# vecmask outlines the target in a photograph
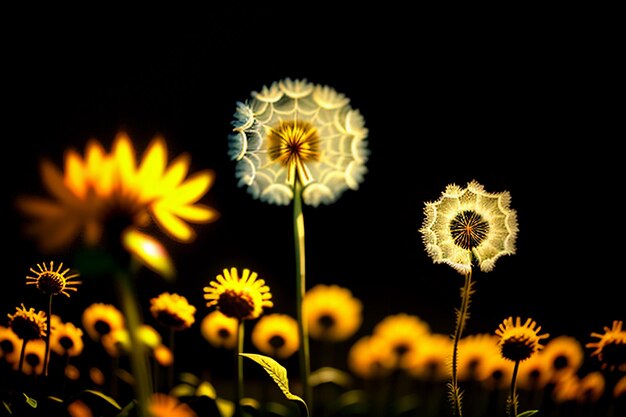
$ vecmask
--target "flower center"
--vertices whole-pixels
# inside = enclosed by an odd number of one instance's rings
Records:
[[[603,347],[602,352],[602,361],[606,364],[612,367],[618,367],[626,363],[626,343],[621,343],[617,341],[613,341],[612,343],[608,343]]]
[[[97,333],[101,335],[105,335],[111,332],[111,326],[105,321],[100,319],[95,322],[94,327]]]
[[[229,317],[232,317],[240,320],[248,318],[254,310],[254,300],[250,295],[245,292],[241,292],[232,290],[228,290],[220,294],[217,304],[218,309],[224,314]]]
[[[273,335],[269,340],[269,344],[275,349],[277,350],[281,348],[285,345],[285,340],[282,336],[278,335]]]
[[[220,328],[217,333],[217,334],[220,339],[227,339],[230,337],[231,333],[228,329],[224,328]]]
[[[74,342],[73,341],[70,337],[66,336],[64,336],[59,339],[59,343],[66,351],[70,349],[74,346]]]
[[[37,280],[37,288],[43,293],[47,295],[56,295],[60,293],[64,290],[66,283],[66,279],[60,274],[53,271],[45,271],[40,274]]]
[[[270,130],[267,140],[268,144],[268,153],[271,160],[277,161],[288,169],[287,174],[287,181],[291,183],[295,180],[295,173],[297,172],[299,179],[304,184],[311,182],[311,176],[303,163],[307,161],[316,161],[320,159],[320,139],[318,131],[312,124],[302,121],[282,121],[277,127]]]
[[[464,210],[455,216],[450,223],[450,232],[456,245],[466,250],[471,250],[479,246],[486,238],[489,231],[489,223],[479,214],[472,210]]]
[[[321,327],[326,331],[330,330],[331,328],[335,326],[335,318],[328,314],[324,314],[319,317],[318,322],[320,326]]]
[[[507,359],[513,361],[522,361],[531,357],[535,351],[535,341],[526,336],[521,335],[519,336],[513,336],[503,342],[501,349],[502,356]]]
[[[5,354],[12,353],[15,349],[14,343],[9,340],[4,340],[0,342],[0,350],[2,350]]]

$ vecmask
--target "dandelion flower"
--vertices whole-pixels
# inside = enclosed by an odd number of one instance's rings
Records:
[[[549,338],[548,334],[539,335],[541,327],[537,326],[536,322],[529,318],[522,325],[520,317],[516,317],[515,321],[510,317],[503,321],[495,332],[499,339],[498,344],[502,358],[515,362],[523,361],[529,358],[543,347],[540,343],[542,339]]]
[[[434,334],[428,334],[422,337],[418,349],[413,351],[409,360],[409,372],[413,377],[425,380],[436,380],[441,381],[450,378],[449,356],[449,352],[452,346],[452,341],[448,335],[432,333]]]
[[[174,397],[163,393],[154,393],[151,397],[148,406],[148,411],[155,417],[197,417],[197,414],[186,404],[181,402]]]
[[[150,311],[153,317],[161,324],[166,327],[176,330],[182,330],[190,328],[195,320],[194,315],[196,311],[196,307],[190,304],[186,298],[178,294],[171,294],[166,292],[150,300]]]
[[[372,335],[368,335],[360,338],[352,345],[348,353],[348,368],[356,375],[367,380],[379,378],[389,374],[395,368],[397,359],[395,353],[390,349],[387,341],[382,338]]]
[[[554,380],[554,376],[555,372],[550,362],[549,358],[544,355],[548,347],[549,341],[544,348],[535,355],[532,356],[523,363],[519,368],[517,379],[517,385],[522,389],[529,391],[540,391],[544,389],[550,381]]]
[[[567,374],[577,373],[584,361],[584,352],[582,344],[576,338],[565,335],[560,335],[547,342],[541,353],[545,360],[553,371],[555,380],[562,377]]]
[[[251,338],[254,345],[258,350],[264,354],[282,359],[286,359],[292,355],[298,350],[299,346],[298,328],[297,321],[289,315],[276,313],[262,316],[252,330]]]
[[[306,292],[303,298],[303,312],[308,324],[310,337],[314,339],[336,342],[344,341],[356,333],[362,322],[362,302],[354,297],[349,289],[334,285],[328,285],[318,284]]]
[[[9,325],[17,336],[26,342],[33,340],[41,339],[46,336],[47,329],[46,314],[42,311],[35,312],[34,308],[26,309],[22,302],[21,308],[16,307],[16,312],[12,315],[8,313]]]
[[[20,350],[23,342],[15,333],[10,327],[0,326],[0,359],[4,359],[7,363],[12,364],[16,363],[19,359],[20,354]]]
[[[62,261],[58,266],[56,270],[54,270],[54,262],[50,261],[49,267],[44,262],[41,264],[37,264],[37,270],[30,268],[30,270],[34,276],[27,276],[27,285],[29,284],[36,285],[37,289],[46,295],[55,295],[62,294],[68,297],[71,295],[66,291],[77,291],[76,285],[82,284],[80,283],[82,282],[71,279],[78,277],[78,273],[67,275],[70,270],[70,267],[62,271],[60,270],[64,267]]]
[[[262,313],[264,308],[273,307],[272,296],[270,290],[263,279],[257,279],[258,275],[256,272],[252,272],[248,269],[244,269],[240,279],[237,268],[232,267],[230,270],[224,269],[222,274],[217,275],[216,281],[211,281],[209,286],[204,288],[204,297],[207,301],[207,307],[214,306],[227,316],[242,320],[258,318]]]
[[[397,313],[399,314],[388,315],[377,324],[374,328],[372,334],[386,343],[395,356],[396,360],[396,366],[405,369],[410,369],[410,359],[413,351],[418,351],[423,339],[430,334],[430,325],[417,316],[404,313]]]
[[[43,372],[45,353],[46,355],[46,345],[44,340],[39,339],[33,340],[26,344],[24,351],[24,359],[22,367],[22,372],[27,375],[38,375]],[[19,365],[15,363],[13,368],[17,370]]]
[[[66,355],[70,357],[79,356],[82,352],[84,347],[83,338],[83,331],[70,322],[65,323],[60,323],[53,325],[51,335],[50,345],[52,350],[59,355],[63,356]]]
[[[84,310],[82,314],[82,321],[83,327],[92,340],[97,341],[103,336],[117,330],[125,328],[125,321],[123,315],[116,307],[110,304],[100,303],[93,303]]]
[[[200,325],[202,335],[211,345],[219,348],[234,349],[237,343],[237,333],[238,321],[236,318],[228,317],[218,310],[214,310],[205,316]]]
[[[499,357],[497,336],[485,333],[479,333],[466,336],[460,339],[458,351],[458,378],[460,381],[475,380],[480,380],[486,378],[490,373],[490,368],[489,364]]]
[[[510,195],[508,191],[493,193],[487,192],[482,185],[475,181],[470,181],[465,188],[453,184],[449,185],[436,202],[427,202],[424,209],[425,217],[420,231],[428,253],[435,263],[444,263],[449,265],[460,273],[465,274],[470,272],[474,259],[482,271],[487,272],[493,270],[496,260],[502,256],[514,254],[518,228],[516,211],[510,208]]]
[[[595,349],[590,355],[597,357],[601,364],[603,369],[626,371],[626,330],[622,330],[623,322],[614,320],[611,328],[604,326],[604,333],[591,333],[591,336],[599,339],[599,341],[587,343],[586,347]]]
[[[246,186],[253,197],[272,204],[287,205],[293,199],[295,182],[299,181],[303,186],[303,199],[305,203],[314,206],[333,203],[347,189],[357,190],[367,170],[365,166],[368,156],[366,139],[368,134],[362,115],[349,105],[349,99],[329,86],[312,84],[304,80],[292,80],[288,78],[262,88],[260,92],[253,92],[249,100],[238,103],[233,122],[234,129],[229,138],[229,156],[237,161],[236,174],[240,186]]]

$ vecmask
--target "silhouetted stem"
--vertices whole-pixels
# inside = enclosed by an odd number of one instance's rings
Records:
[[[52,294],[49,296],[49,300],[47,314],[47,329],[45,339],[45,351],[43,369],[43,375],[47,378],[48,372],[48,368],[50,353],[50,342],[51,326],[52,304],[53,295]]]
[[[18,370],[21,374],[23,370],[23,366],[25,355],[25,350],[27,342],[26,340],[23,340],[19,359]]]
[[[302,307],[303,299],[306,291],[305,268],[305,244],[304,240],[305,234],[302,207],[302,186],[298,180],[295,181],[293,215],[294,229],[296,277],[296,297],[297,319],[298,323],[300,344],[299,355],[299,366],[302,385],[303,399],[310,409],[313,409],[312,390],[309,383],[310,369],[309,336],[308,338],[308,324],[303,314]]]
[[[452,368],[452,390],[455,391],[451,394],[457,399],[454,402],[455,409],[453,411],[460,417],[462,416],[461,403],[458,397],[459,390],[458,381],[458,347],[460,339],[461,339],[467,317],[469,307],[471,291],[471,283],[472,275],[471,270],[465,274],[464,283],[461,296],[461,306],[457,313],[456,327],[454,332],[453,345]]]
[[[512,376],[510,392],[510,415],[513,417],[517,417],[517,405],[516,382],[519,366],[520,360],[514,362],[515,363]]]
[[[243,417],[243,411],[241,405],[241,401],[243,397],[243,356],[240,354],[243,353],[244,337],[244,323],[243,319],[238,321],[237,338],[237,348],[235,353],[236,379],[235,402],[235,411],[234,415],[237,417]]]

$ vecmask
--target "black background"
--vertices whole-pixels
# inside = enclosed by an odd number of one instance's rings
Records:
[[[180,274],[175,286],[144,270],[137,284],[144,301],[164,290],[180,292],[198,307],[198,321],[210,310],[203,305],[202,288],[226,266],[250,267],[267,280],[274,296],[275,311],[295,315],[291,206],[272,206],[254,199],[235,183],[233,162],[227,157],[227,138],[236,103],[249,97],[250,92],[289,76],[329,85],[346,95],[365,118],[371,154],[365,179],[358,191],[347,191],[333,206],[305,207],[307,285],[335,283],[349,288],[364,303],[364,322],[357,336],[367,334],[385,315],[405,312],[422,317],[436,332],[451,333],[462,277],[446,265],[434,265],[425,252],[419,232],[424,202],[437,199],[447,184],[477,180],[489,191],[510,191],[520,228],[515,255],[499,259],[491,273],[476,273],[477,288],[466,333],[493,332],[507,316],[533,317],[551,335],[570,334],[587,343],[591,333],[624,318],[623,261],[622,155],[616,145],[624,136],[607,128],[616,121],[618,98],[613,53],[607,46],[613,28],[588,10],[404,10],[394,7],[344,10],[319,4],[301,8],[242,4],[184,11],[147,9],[135,14],[127,10],[71,11],[61,18],[44,13],[7,13],[3,51],[3,196],[4,242],[2,269],[1,314],[10,313],[22,301],[43,307],[45,302],[23,280],[31,265],[53,258],[38,253],[33,243],[20,234],[25,220],[13,209],[15,195],[42,193],[37,162],[45,155],[61,166],[64,150],[72,145],[82,152],[88,139],[96,138],[109,148],[115,133],[124,128],[141,151],[155,134],[164,134],[171,156],[190,151],[193,171],[209,168],[216,172],[216,182],[203,201],[222,213],[218,222],[195,227],[200,237],[192,244],[182,245],[166,240]],[[115,300],[108,281],[85,282],[77,295],[54,302],[58,312],[76,322],[80,310],[93,301]],[[209,344],[196,340],[197,325],[188,341],[194,353],[201,356]],[[62,258],[71,265],[71,253]]]

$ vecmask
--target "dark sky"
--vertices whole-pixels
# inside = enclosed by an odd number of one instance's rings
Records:
[[[193,171],[208,168],[216,171],[216,182],[204,201],[222,213],[218,222],[197,227],[198,241],[184,246],[167,242],[180,272],[175,288],[146,273],[137,284],[145,299],[165,289],[183,293],[205,313],[201,288],[226,266],[249,266],[266,278],[274,294],[277,312],[294,314],[293,253],[291,207],[271,206],[254,199],[235,184],[234,163],[227,156],[227,137],[237,101],[248,99],[250,92],[289,76],[331,86],[348,96],[365,117],[371,154],[365,179],[359,191],[347,191],[334,205],[305,209],[308,285],[334,283],[348,287],[365,303],[363,335],[386,315],[401,312],[419,315],[438,332],[451,333],[462,277],[446,265],[432,265],[419,236],[424,202],[437,199],[447,184],[478,180],[489,191],[510,191],[520,228],[517,254],[499,259],[493,272],[474,274],[478,284],[467,332],[493,331],[509,315],[532,316],[552,335],[570,334],[587,343],[589,333],[624,317],[624,305],[620,203],[623,173],[615,136],[604,131],[617,112],[608,105],[615,82],[596,30],[564,14],[505,13],[497,20],[451,10],[416,15],[402,10],[324,10],[292,11],[240,5],[199,12],[190,10],[185,19],[167,11],[137,15],[113,12],[57,20],[16,14],[10,19],[15,27],[3,40],[4,183],[6,188],[2,307],[2,314],[13,311],[19,301],[41,302],[22,279],[34,263],[46,260],[19,232],[23,221],[11,205],[15,195],[40,192],[38,159],[45,155],[60,165],[65,148],[75,146],[82,151],[88,138],[98,138],[108,148],[117,130],[125,129],[141,150],[155,134],[164,134],[172,156],[191,151]],[[75,299],[59,301],[59,308],[71,310],[110,296],[107,283],[88,283]]]

